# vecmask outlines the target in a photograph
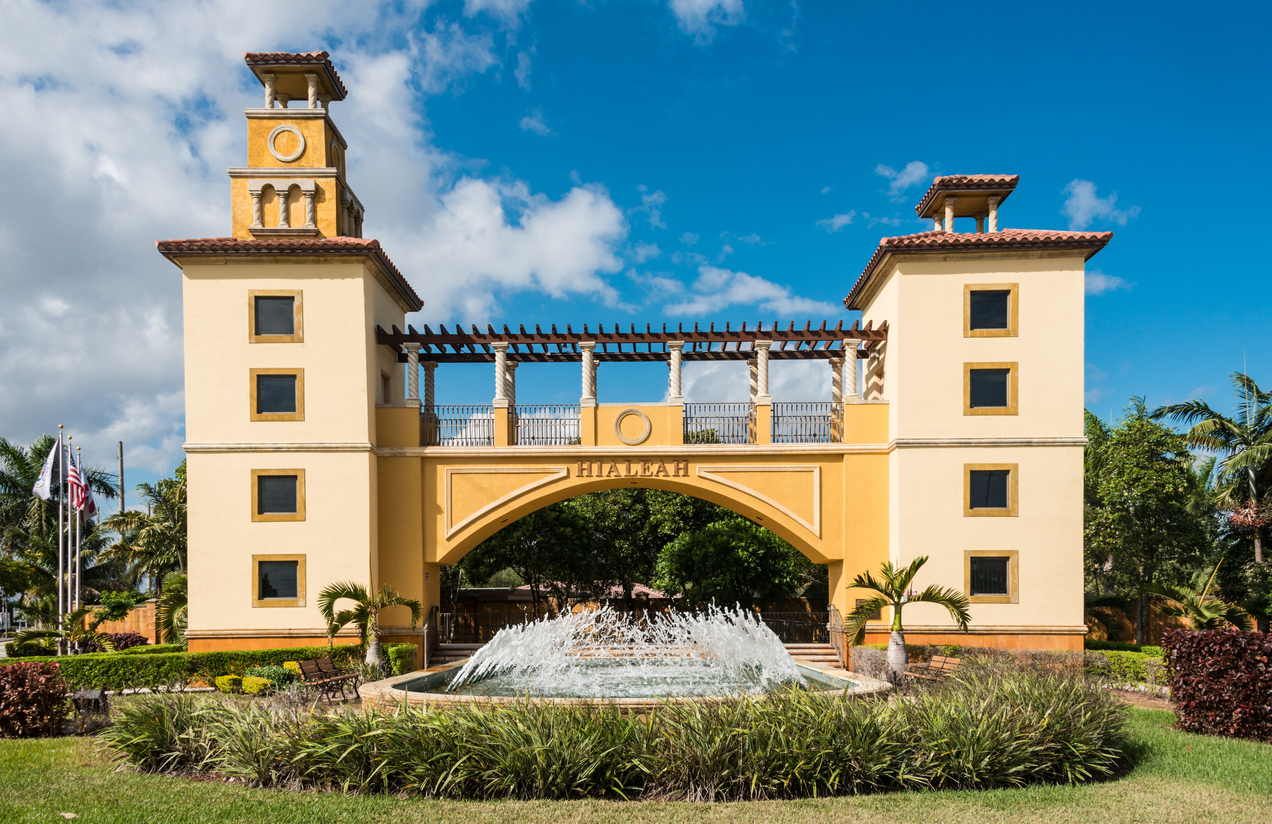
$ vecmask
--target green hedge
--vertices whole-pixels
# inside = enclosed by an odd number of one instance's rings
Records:
[[[120,654],[130,655],[159,654],[186,652],[186,647],[182,644],[150,644],[132,647],[118,652]]]
[[[1162,656],[1144,652],[1111,650],[1105,651],[1090,650],[1086,653],[1085,668],[1088,673],[1122,685],[1147,685],[1165,687],[1168,681],[1167,675]],[[1145,649],[1159,649],[1153,646]]]
[[[1161,646],[1145,645],[1118,642],[1090,640],[1084,640],[1084,646],[1086,650],[1099,651],[1109,651],[1142,652],[1157,657],[1164,657],[1165,653]]]
[[[184,689],[191,681],[197,679],[210,684],[219,676],[239,675],[252,666],[281,666],[284,662],[331,657],[337,666],[346,667],[361,664],[361,647],[345,645],[330,649],[325,646],[276,649],[192,653],[184,652],[129,655],[125,653],[97,653],[56,658],[63,676],[71,689],[101,688],[116,690],[145,688],[163,691]],[[415,647],[409,643],[383,646],[394,676],[414,669]],[[47,662],[48,658],[31,659],[0,659],[0,666],[32,660]]]

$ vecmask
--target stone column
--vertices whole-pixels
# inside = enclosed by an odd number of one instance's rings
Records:
[[[275,190],[278,203],[279,219],[277,226],[283,228],[290,228],[288,196],[290,191],[285,187],[280,189],[276,188]]]
[[[286,94],[278,93],[276,97],[279,103],[280,107],[285,109],[289,107],[290,96]]]
[[[944,232],[952,232],[954,227],[954,208],[957,201],[957,198],[947,196],[944,201]]]
[[[361,238],[363,234],[362,226],[363,222],[363,213],[359,210],[354,213],[354,237]]]
[[[495,395],[492,404],[497,407],[508,407],[507,386],[507,351],[509,346],[508,342],[496,342],[491,344],[495,354]]]
[[[594,352],[596,343],[590,342],[579,342],[582,358],[582,387],[581,406],[595,406],[597,401],[596,374]]]
[[[755,405],[758,392],[758,363],[757,361],[758,355],[753,355],[747,359],[748,364],[749,382],[749,400],[752,405]]]
[[[314,73],[305,73],[308,88],[307,92],[308,104],[308,108],[315,109],[319,107],[318,92],[318,75]]]
[[[419,352],[421,348],[421,344],[417,342],[410,342],[403,344],[407,354],[407,383],[406,406],[420,406],[418,381],[419,359]]]
[[[998,232],[997,213],[1001,198],[992,196],[988,200],[989,213],[988,214],[988,233],[994,233]]]
[[[265,108],[271,109],[274,108],[276,99],[276,76],[272,73],[262,73],[261,77],[264,82],[265,88]]]
[[[755,402],[760,405],[771,404],[772,400],[769,391],[769,351],[772,345],[772,341],[756,341],[755,346],[758,351],[757,360],[757,393]]]
[[[304,191],[306,218],[305,228],[316,228],[316,190],[308,190]]]
[[[506,386],[506,393],[511,407],[516,407],[516,370],[519,364],[514,359],[506,362],[506,375],[507,379]]]
[[[263,211],[262,192],[258,190],[251,191],[253,218],[251,226],[254,228],[259,228],[263,227]]]
[[[844,357],[833,357],[829,359],[832,375],[832,403],[837,405],[843,403],[843,373]]]
[[[843,371],[842,382],[844,393],[844,401],[848,403],[855,403],[861,400],[859,388],[857,354],[860,344],[859,340],[846,340],[842,343],[845,354],[843,361]]]
[[[934,226],[933,231],[943,231],[943,226],[942,219],[940,216],[936,216],[933,218],[934,222]]]
[[[985,213],[975,215],[976,223],[976,233],[979,234],[984,233],[985,219]]]
[[[669,378],[668,401],[673,404],[683,404],[684,400],[682,393],[682,352],[684,345],[684,341],[672,341],[667,344],[670,356],[669,363]]]
[[[423,404],[427,410],[432,410],[435,405],[435,373],[438,363],[429,361],[421,364],[424,370],[424,391]]]
[[[353,237],[351,215],[351,196],[347,190],[342,190],[341,194],[340,229],[340,234],[343,236]]]
[[[325,110],[329,109],[329,104],[332,98],[328,95],[322,94],[324,95],[319,95],[319,99],[321,108]]]

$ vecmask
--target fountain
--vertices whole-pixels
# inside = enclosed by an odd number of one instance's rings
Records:
[[[429,704],[490,703],[528,699],[573,702],[612,702],[632,708],[653,707],[668,699],[709,700],[728,696],[759,695],[787,688],[859,694],[888,688],[886,684],[854,675],[850,678],[793,660],[776,634],[751,610],[710,608],[706,612],[657,614],[635,620],[606,606],[505,628],[464,663],[440,667],[365,685],[359,691],[367,703],[402,702]]]

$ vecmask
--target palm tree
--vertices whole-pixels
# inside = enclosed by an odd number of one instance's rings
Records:
[[[1203,570],[1194,575],[1191,585],[1148,584],[1143,587],[1146,592],[1167,599],[1168,603],[1155,605],[1159,612],[1169,616],[1190,619],[1193,630],[1212,630],[1232,626],[1247,630],[1253,626],[1250,617],[1240,606],[1227,603],[1209,594],[1223,559],[1220,558],[1208,575]]]
[[[1185,436],[1189,445],[1215,452],[1225,456],[1217,465],[1216,502],[1228,510],[1234,523],[1251,531],[1256,565],[1263,562],[1261,530],[1267,523],[1267,496],[1272,484],[1272,392],[1261,390],[1252,378],[1242,373],[1233,373],[1231,377],[1238,403],[1234,417],[1230,418],[1211,409],[1203,400],[1191,400],[1158,408],[1152,415],[1153,419],[1169,418],[1192,426]]]
[[[161,591],[164,577],[174,572],[185,573],[187,553],[187,492],[186,469],[184,461],[177,467],[173,478],[163,478],[155,484],[141,484],[138,488],[143,499],[150,504],[149,514],[133,510],[119,513],[103,521],[103,527],[117,532],[121,538],[107,550],[107,556],[126,559],[136,574],[145,574],[154,582],[157,591]]]
[[[863,642],[867,622],[873,614],[885,608],[892,609],[892,622],[887,656],[888,674],[893,683],[898,682],[908,665],[902,621],[902,607],[908,603],[932,603],[945,607],[962,632],[966,632],[971,617],[969,610],[970,603],[965,595],[955,590],[931,585],[919,593],[911,591],[909,587],[920,568],[929,560],[928,556],[919,556],[905,568],[895,568],[891,562],[885,562],[881,569],[881,579],[877,580],[868,572],[856,576],[849,587],[874,591],[878,594],[859,603],[845,620],[844,632],[855,646]]]
[[[161,595],[156,606],[156,621],[160,636],[160,643],[168,644],[175,643],[186,644],[185,632],[188,620],[188,580],[186,574],[175,574],[168,577],[164,584]]]
[[[70,648],[74,648],[79,644],[94,643],[107,652],[113,652],[115,648],[113,641],[106,635],[97,630],[98,620],[86,625],[86,620],[94,611],[94,607],[88,606],[81,607],[64,615],[61,627],[49,626],[24,630],[15,634],[13,641],[18,644],[36,641],[51,640],[67,643]]]
[[[29,448],[24,448],[0,437],[0,536],[15,526],[41,534],[50,533],[56,543],[57,501],[61,493],[59,479],[55,478],[52,487],[53,494],[47,502],[32,494],[45,460],[57,441],[52,436],[44,435],[36,439]],[[93,493],[108,499],[114,499],[118,492],[115,476],[89,466],[86,470]]]
[[[328,638],[333,638],[339,630],[350,624],[357,626],[361,643],[367,651],[365,660],[368,665],[381,668],[384,662],[381,653],[381,632],[378,621],[379,612],[390,607],[401,606],[407,607],[411,614],[411,628],[416,628],[423,615],[422,605],[419,600],[405,598],[387,585],[383,585],[373,597],[363,585],[352,582],[341,582],[328,585],[319,595],[318,606],[320,613],[328,625]],[[341,600],[349,600],[355,602],[353,608],[335,612],[335,603]]]

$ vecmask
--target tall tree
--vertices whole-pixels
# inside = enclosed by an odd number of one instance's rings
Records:
[[[739,516],[709,524],[698,531],[683,533],[665,547],[658,559],[655,585],[669,594],[681,595],[688,606],[703,606],[713,603],[722,606],[762,607],[795,594],[803,581],[803,567],[812,565],[801,553],[774,533]]]
[[[187,527],[187,492],[186,465],[184,461],[176,468],[173,477],[161,479],[154,484],[143,483],[138,487],[142,497],[149,505],[149,513],[133,510],[119,513],[103,521],[103,527],[117,532],[120,537],[107,551],[107,556],[125,559],[137,573],[143,573],[150,578],[156,592],[161,590],[164,577],[174,572],[185,573],[188,546]]]
[[[1191,456],[1184,439],[1151,419],[1142,398],[1134,398],[1101,451],[1099,476],[1094,489],[1098,506],[1089,511],[1085,527],[1087,547],[1102,564],[1109,583],[1116,589],[1137,592],[1136,621],[1137,643],[1143,644],[1149,618],[1149,597],[1143,586],[1164,580],[1171,582],[1181,578],[1209,552],[1205,522],[1189,507]]]

